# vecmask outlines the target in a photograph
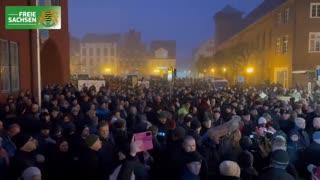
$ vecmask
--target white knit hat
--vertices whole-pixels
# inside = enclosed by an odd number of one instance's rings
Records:
[[[266,124],[267,122],[266,118],[264,117],[260,117],[258,120],[258,124]]]
[[[39,168],[35,167],[29,167],[27,168],[23,171],[22,176],[24,180],[33,180],[35,176],[41,176],[41,172]]]

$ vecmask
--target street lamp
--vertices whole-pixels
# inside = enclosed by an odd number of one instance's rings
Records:
[[[225,73],[227,69],[225,68],[223,68],[223,72]]]
[[[254,72],[254,69],[252,67],[248,67],[246,70],[248,74],[249,73],[250,74]]]
[[[111,69],[109,68],[105,68],[105,72],[108,73],[112,72],[111,71]]]
[[[211,72],[214,73],[215,71],[214,67],[213,69],[212,67]]]

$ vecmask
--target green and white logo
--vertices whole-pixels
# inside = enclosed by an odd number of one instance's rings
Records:
[[[61,29],[61,7],[59,6],[6,6],[6,11],[5,16],[6,14],[6,20],[5,25],[6,29]]]

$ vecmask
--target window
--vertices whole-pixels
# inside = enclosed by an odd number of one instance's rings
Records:
[[[277,38],[276,43],[276,54],[280,54],[281,52],[281,38]]]
[[[93,58],[90,58],[90,60],[89,65],[92,66],[94,65],[94,61]]]
[[[87,49],[86,48],[82,48],[82,56],[87,56]]]
[[[283,54],[287,54],[288,50],[288,36],[284,36],[283,39],[283,45],[282,43],[283,49],[282,50]]]
[[[97,48],[96,51],[96,55],[99,56],[100,56],[100,48]]]
[[[104,56],[108,56],[108,48],[104,48]]]
[[[320,18],[320,3],[311,3],[310,10],[310,18]]]
[[[113,56],[115,55],[114,51],[116,50],[112,47],[110,49],[110,55]]]
[[[288,24],[290,15],[290,10],[288,7],[286,10],[285,8],[284,18],[284,22],[282,23],[287,24]]]
[[[18,43],[14,42],[3,40],[0,39],[0,65],[1,75],[0,73],[1,79],[1,90],[3,93],[7,93],[16,92],[20,90],[20,79],[19,58],[19,54]]]
[[[93,56],[93,48],[89,48],[89,56]]]
[[[282,13],[280,11],[277,15],[277,24],[281,24],[282,22]]]
[[[309,52],[312,53],[320,53],[320,32],[311,32],[309,35]]]

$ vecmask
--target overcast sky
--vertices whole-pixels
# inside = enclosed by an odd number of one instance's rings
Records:
[[[177,56],[178,68],[188,66],[191,61],[193,48],[197,47],[214,36],[214,30],[213,15],[218,11],[228,4],[247,13],[264,0],[69,0],[69,26],[71,34],[79,38],[88,33],[113,33],[118,32],[122,33],[126,32],[130,29],[135,29],[141,32],[145,43],[150,43],[151,40],[177,40]]]

